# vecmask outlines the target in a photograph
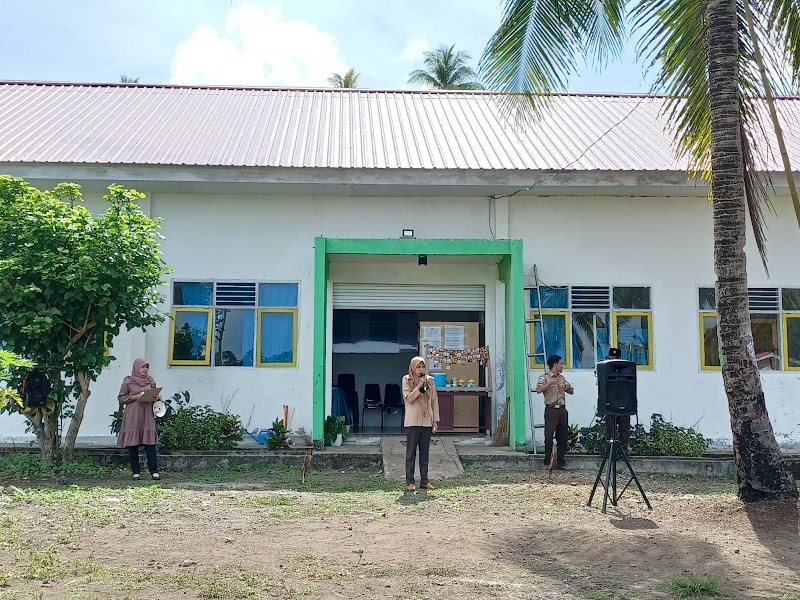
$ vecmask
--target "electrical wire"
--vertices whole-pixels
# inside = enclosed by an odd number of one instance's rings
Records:
[[[628,113],[610,127],[601,135],[582,151],[575,159],[552,174],[542,178],[536,181],[528,187],[521,188],[509,194],[490,195],[489,198],[495,200],[505,198],[511,198],[522,192],[528,191],[540,184],[546,181],[553,179],[558,176],[581,159],[596,145],[603,139],[613,130],[620,125],[633,114],[645,99],[651,98],[654,93],[654,89],[652,87],[651,90],[644,94]]]

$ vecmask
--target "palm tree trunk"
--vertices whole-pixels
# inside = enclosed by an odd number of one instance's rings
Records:
[[[749,316],[746,263],[744,248],[746,229],[744,174],[739,97],[737,0],[709,0],[707,5],[708,33],[708,65],[712,144],[711,152],[714,249],[719,343],[722,366],[722,374],[730,411],[734,454],[740,498],[745,501],[773,498],[797,498],[798,491],[777,444],[767,412],[764,395],[755,361],[754,346]]]

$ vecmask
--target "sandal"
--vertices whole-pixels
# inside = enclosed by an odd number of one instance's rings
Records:
[[[152,479],[155,480],[160,480],[160,476],[159,473],[155,472],[151,474]]]

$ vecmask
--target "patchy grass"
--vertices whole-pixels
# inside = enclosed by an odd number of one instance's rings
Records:
[[[705,574],[689,574],[672,578],[666,582],[666,588],[674,595],[680,598],[696,598],[719,597],[723,595],[722,585],[716,576]]]

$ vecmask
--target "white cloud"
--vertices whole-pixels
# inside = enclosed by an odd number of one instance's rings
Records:
[[[430,43],[424,38],[411,38],[407,40],[405,45],[401,54],[395,57],[395,62],[410,62],[417,61],[422,58],[423,52],[431,49]]]
[[[229,12],[222,33],[207,25],[197,27],[186,41],[179,45],[173,58],[170,84],[312,86],[325,86],[327,78],[334,72],[344,73],[346,68],[340,56],[337,41],[333,34],[318,29],[313,23],[302,20],[282,20],[280,6],[269,9],[252,4],[241,3]]]

